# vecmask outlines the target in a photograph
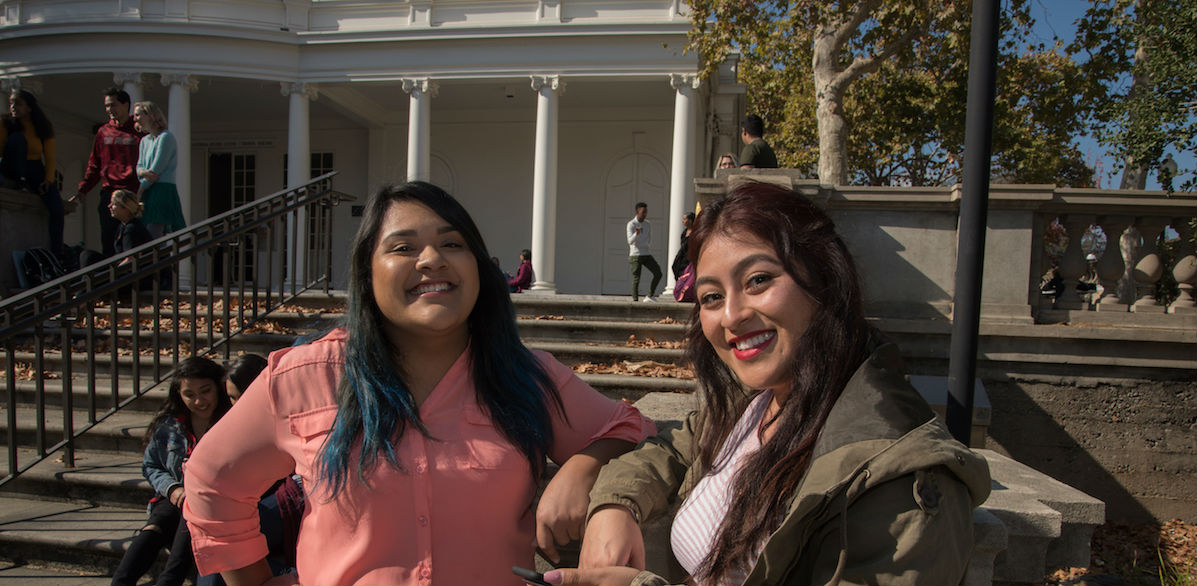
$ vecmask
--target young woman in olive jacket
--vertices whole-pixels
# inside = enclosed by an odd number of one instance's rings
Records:
[[[972,509],[987,498],[990,486],[986,461],[954,440],[906,379],[898,351],[864,322],[859,281],[850,255],[826,214],[792,190],[760,183],[746,183],[699,214],[690,241],[690,258],[695,264],[697,301],[686,350],[700,381],[702,407],[680,428],[654,437],[637,449],[606,465],[593,489],[579,570],[555,570],[545,575],[552,584],[664,584],[666,579],[644,571],[644,546],[638,522],[684,501],[673,521],[671,543],[674,554],[694,584],[959,583],[967,567],[972,545]]]

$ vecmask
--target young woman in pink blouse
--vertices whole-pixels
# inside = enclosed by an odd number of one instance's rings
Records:
[[[590,487],[601,465],[655,432],[653,424],[628,405],[605,398],[546,353],[530,351],[520,342],[505,279],[491,258],[472,219],[456,200],[432,184],[412,182],[383,189],[369,201],[351,251],[349,303],[345,324],[316,342],[271,353],[268,366],[189,461],[186,510],[200,574],[221,571],[229,584],[262,584],[271,579],[256,510],[257,497],[274,481],[294,471],[302,476],[308,500],[298,539],[297,572],[271,583],[329,584],[514,584],[511,565],[531,566],[536,545],[554,557],[554,546],[581,536]],[[533,512],[532,505],[546,456],[562,465]]]

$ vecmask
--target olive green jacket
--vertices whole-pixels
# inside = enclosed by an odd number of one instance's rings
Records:
[[[745,584],[957,584],[964,577],[973,544],[972,509],[986,500],[991,489],[987,462],[954,439],[907,380],[896,346],[878,340],[870,358],[856,371],[834,406],[815,448],[815,458],[796,491],[782,524],[769,538]],[[605,466],[591,492],[590,512],[607,503],[628,506],[641,520],[668,510],[673,499],[683,499],[703,475],[693,462],[692,439],[702,424],[702,412],[691,413],[682,428],[666,431]],[[665,584],[664,578],[643,571],[634,584]]]

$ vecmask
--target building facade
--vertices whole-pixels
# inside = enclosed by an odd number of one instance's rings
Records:
[[[734,83],[735,62],[725,63],[719,76],[700,81],[697,57],[684,51],[690,21],[686,5],[676,0],[0,0],[0,85],[33,91],[54,123],[66,196],[84,172],[95,126],[105,121],[102,91],[113,85],[163,106],[181,146],[178,184],[187,219],[193,223],[326,171],[337,170],[336,189],[363,199],[380,186],[408,178],[431,180],[459,198],[476,219],[492,253],[514,271],[521,248],[532,249],[537,291],[627,295],[630,289],[624,228],[636,201],[646,201],[657,232],[652,251],[665,266],[678,248],[681,214],[694,208],[693,177],[708,175],[718,153],[738,149],[737,122],[743,111],[743,88]],[[77,212],[67,218],[67,240],[99,248],[95,189]],[[344,258],[358,221],[353,204],[335,210],[336,258]]]

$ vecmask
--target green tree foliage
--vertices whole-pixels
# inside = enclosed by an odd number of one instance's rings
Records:
[[[815,173],[826,183],[845,183],[828,174],[819,157],[829,154],[842,157],[846,182],[875,185],[943,185],[958,182],[963,149],[971,3],[949,0],[871,2],[692,0],[694,26],[690,41],[710,73],[731,50],[741,52],[740,81],[748,86],[749,108],[765,118],[781,164]],[[1081,157],[1074,138],[1084,129],[1082,99],[1087,91],[1081,69],[1058,48],[1029,43],[1029,0],[1004,2],[993,150],[995,180],[1092,186],[1092,173]],[[837,155],[835,145],[820,141],[821,126],[828,122],[828,110],[818,104],[830,94],[819,82],[817,54],[820,40],[838,34],[847,38],[839,47],[833,74],[847,80],[833,98],[842,116],[844,148]]]
[[[1067,49],[1080,62],[1084,74],[1095,81],[1088,89],[1087,101],[1093,105],[1091,121],[1095,136],[1124,167],[1124,187],[1141,188],[1148,171],[1162,172],[1161,164],[1168,149],[1192,152],[1197,145],[1197,0],[1096,0],[1078,24],[1077,38]],[[1171,189],[1172,180],[1165,171],[1159,179],[1166,188]],[[1191,177],[1180,188],[1193,191],[1197,182]]]

